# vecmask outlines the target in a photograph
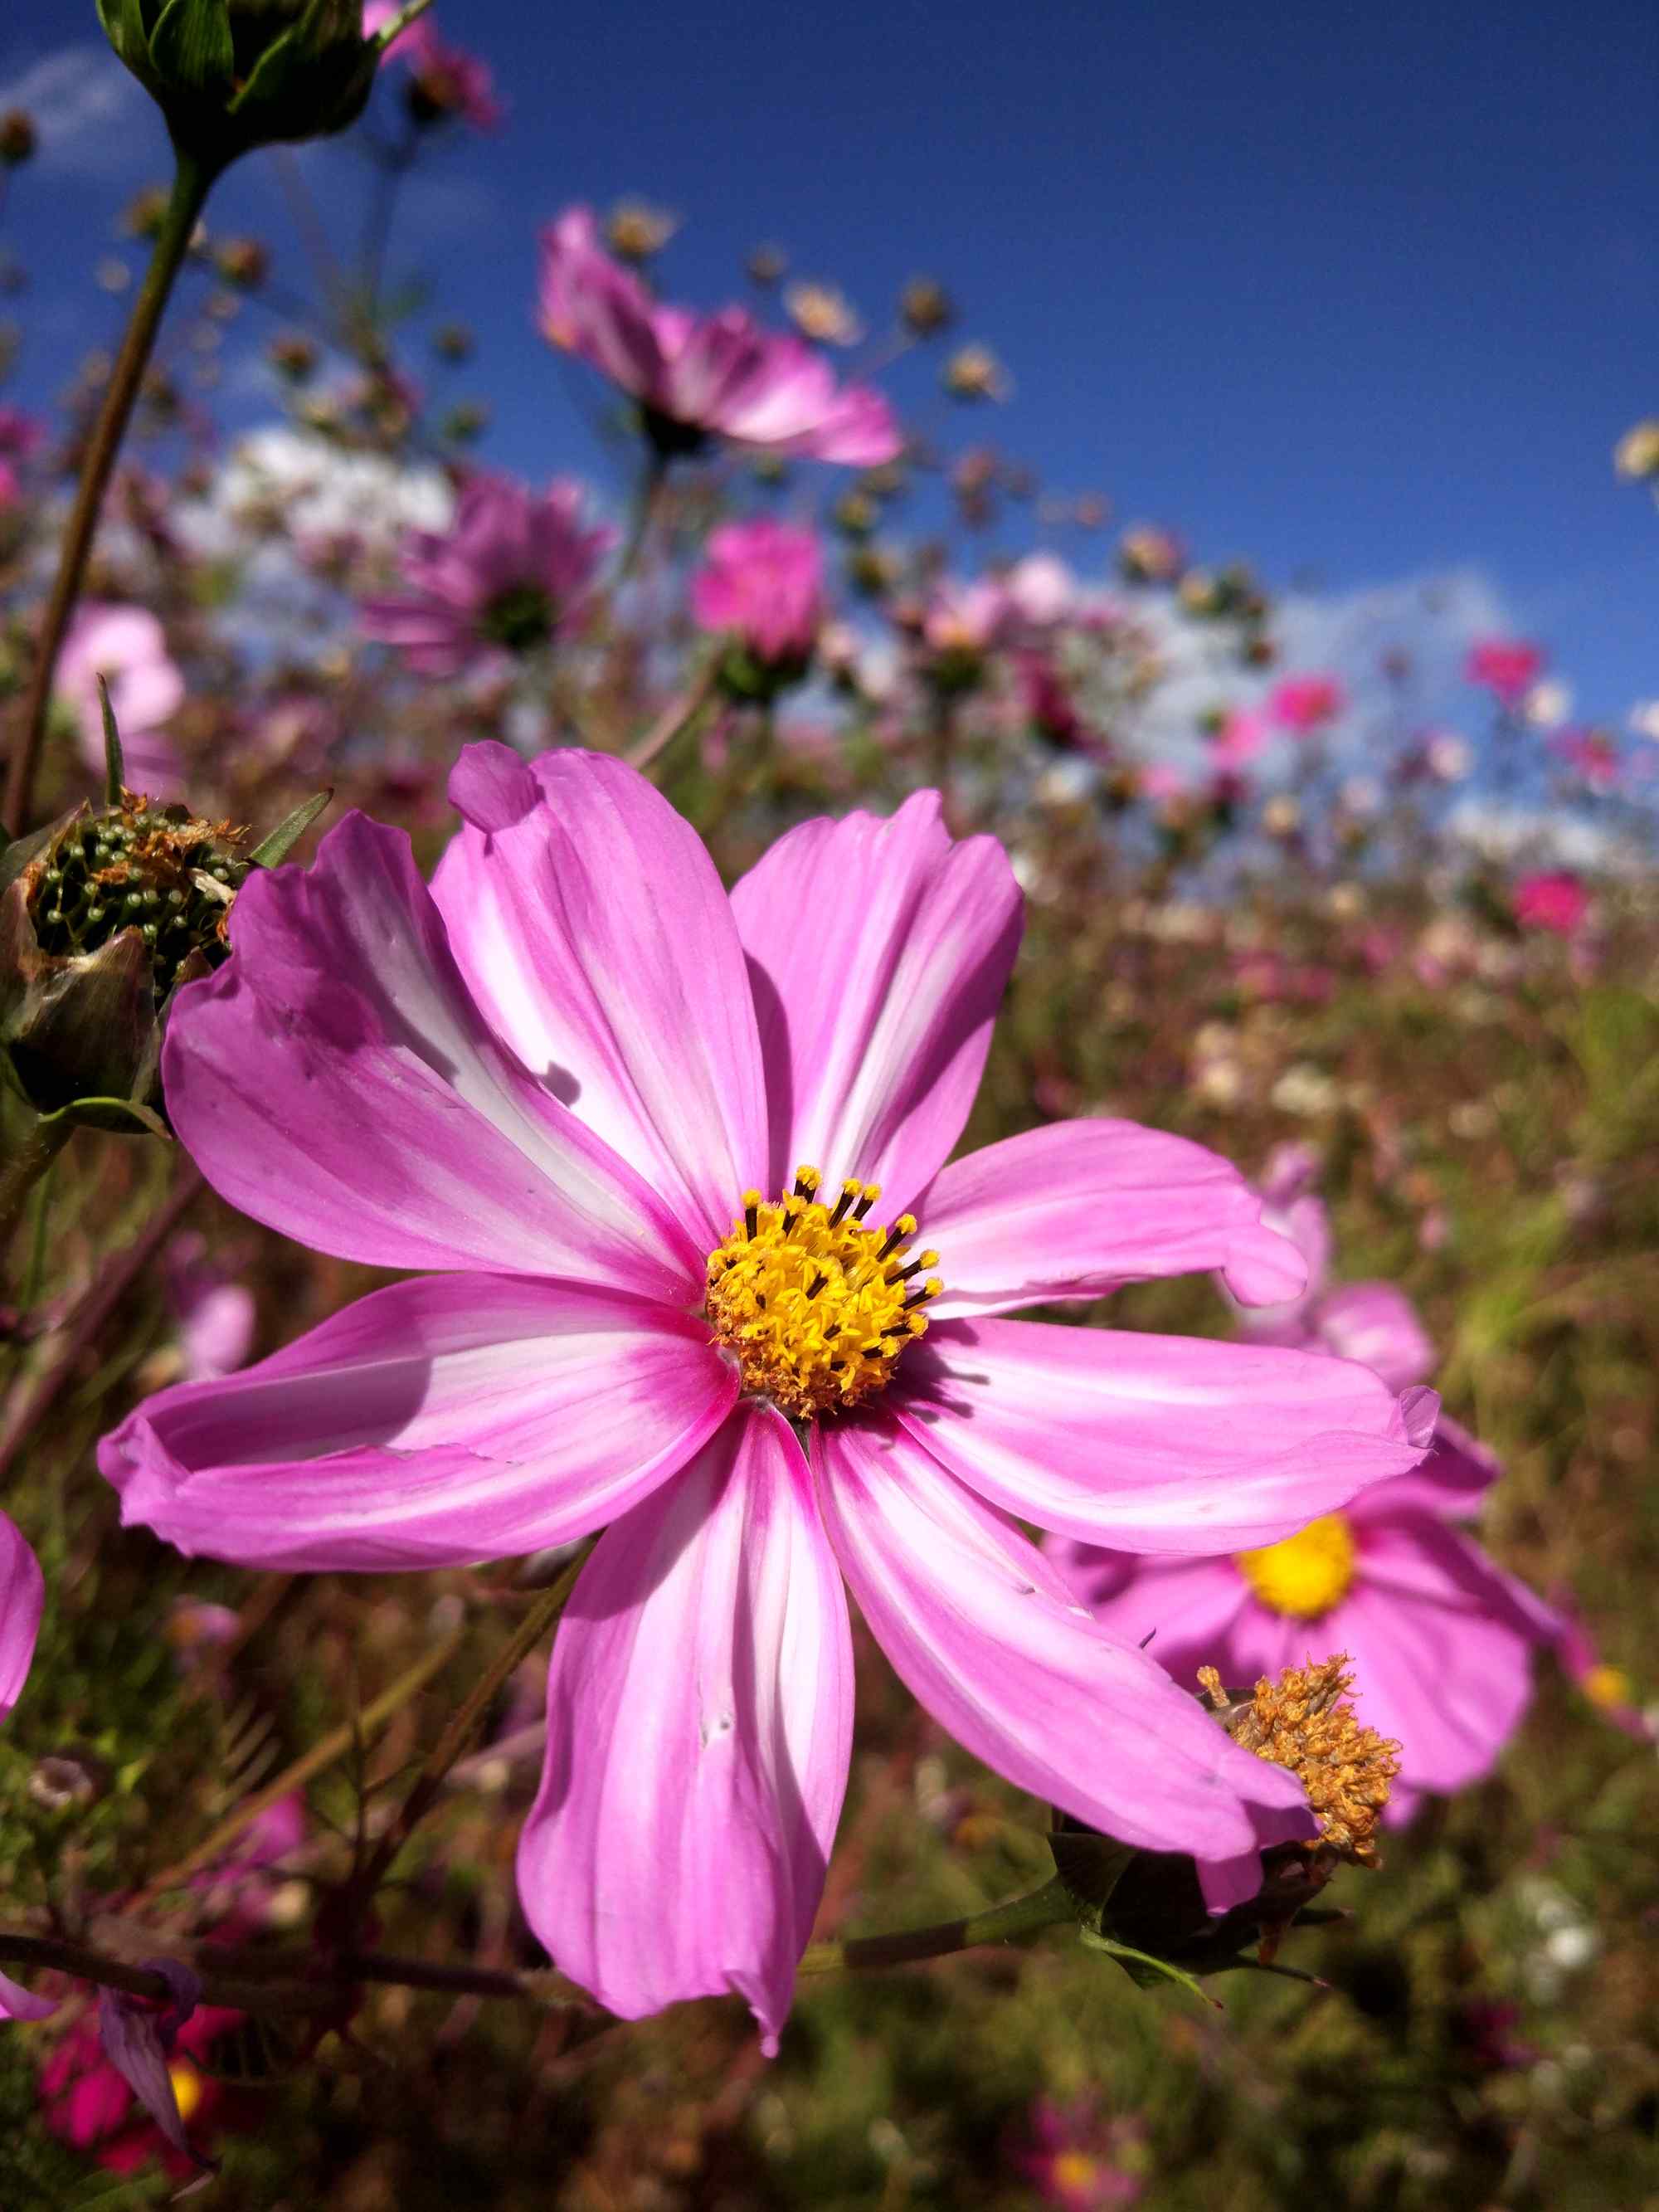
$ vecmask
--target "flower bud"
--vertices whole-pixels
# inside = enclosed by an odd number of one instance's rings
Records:
[[[9,167],[17,167],[29,160],[36,150],[37,137],[34,125],[29,114],[22,109],[12,109],[0,115],[0,164]]]
[[[158,102],[177,149],[213,171],[258,145],[330,135],[353,123],[368,100],[383,40],[364,36],[362,0],[98,0],[99,17],[117,55]]]

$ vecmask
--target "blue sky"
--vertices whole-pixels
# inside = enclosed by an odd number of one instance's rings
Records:
[[[536,226],[570,199],[643,192],[686,218],[662,271],[667,289],[709,304],[737,292],[741,254],[763,236],[784,244],[799,270],[838,280],[873,322],[913,271],[940,276],[1015,376],[1015,401],[983,424],[1056,488],[1103,489],[1121,517],[1170,520],[1206,556],[1250,556],[1273,581],[1344,593],[1461,569],[1482,575],[1515,621],[1546,640],[1586,710],[1613,717],[1659,688],[1655,605],[1659,520],[1644,492],[1613,482],[1608,452],[1622,429],[1659,406],[1659,28],[1647,0],[1557,9],[1291,4],[990,5],[552,9],[508,0],[440,0],[440,21],[494,61],[513,112],[499,141],[454,143],[414,188],[399,219],[393,265],[425,270],[483,339],[474,380],[497,409],[490,453],[533,473],[599,463],[577,404],[530,326]],[[0,235],[35,273],[21,389],[43,397],[114,308],[88,281],[125,191],[161,167],[161,138],[141,102],[101,93],[92,0],[11,0],[0,35],[0,98],[55,55],[59,131],[15,185]],[[290,276],[295,253],[270,177],[249,163],[226,190],[221,220],[269,226]],[[359,171],[348,147],[304,157],[327,208],[349,204]],[[928,370],[906,362],[891,380],[900,398],[928,405]]]

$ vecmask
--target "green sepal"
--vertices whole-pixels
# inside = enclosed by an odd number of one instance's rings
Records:
[[[169,85],[209,94],[231,85],[235,76],[235,54],[227,0],[168,0],[148,41],[151,66]]]
[[[1134,1848],[1094,1832],[1076,1826],[1054,1829],[1045,1837],[1058,1875],[1078,1904],[1080,1923],[1097,1929],[1103,1911],[1126,1869],[1136,1855]]]
[[[250,866],[270,868],[281,862],[304,833],[331,804],[333,794],[331,788],[316,794],[296,807],[258,843],[248,857]]]
[[[144,1131],[169,1143],[173,1141],[172,1133],[158,1114],[137,1101],[112,1097],[78,1098],[53,1111],[38,1116],[40,1126],[48,1127],[59,1122],[96,1127],[124,1134],[128,1120],[137,1121]]]
[[[105,744],[105,804],[111,809],[119,808],[125,786],[125,763],[122,745],[110,698],[107,681],[100,673],[96,679],[100,705]]]
[[[1152,1987],[1162,1982],[1172,1983],[1188,1990],[1207,2008],[1221,2009],[1218,2001],[1209,1996],[1193,1976],[1168,1961],[1121,1943],[1080,1924],[1078,1932],[1079,1942],[1086,1948],[1113,1957],[1138,1987]]]

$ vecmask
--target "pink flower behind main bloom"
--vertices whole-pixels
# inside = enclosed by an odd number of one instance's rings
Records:
[[[1533,1654],[1559,1638],[1560,1618],[1451,1523],[1472,1516],[1500,1470],[1496,1460],[1455,1423],[1442,1418],[1431,1453],[1413,1472],[1376,1485],[1285,1541],[1203,1559],[1136,1559],[1069,1540],[1048,1546],[1069,1581],[1109,1628],[1149,1647],[1178,1682],[1194,1684],[1199,1666],[1214,1664],[1231,1685],[1345,1651],[1352,1661],[1359,1720],[1403,1747],[1385,1818],[1394,1826],[1410,1820],[1425,1792],[1450,1794],[1486,1774],[1521,1720],[1531,1695]],[[1364,1364],[1399,1390],[1420,1382],[1434,1366],[1434,1348],[1408,1300],[1386,1282],[1328,1285],[1331,1240],[1326,1209],[1313,1191],[1313,1161],[1301,1146],[1280,1147],[1263,1179],[1264,1218],[1295,1239],[1308,1262],[1308,1284],[1299,1297],[1243,1317],[1241,1326],[1258,1340],[1300,1346]]]
[[[936,793],[914,796],[893,818],[810,822],[783,837],[727,897],[698,838],[645,780],[611,757],[560,750],[532,763],[489,743],[464,750],[450,787],[465,823],[427,890],[404,836],[353,815],[327,836],[313,867],[256,873],[237,899],[233,960],[178,1000],[164,1063],[168,1108],[182,1140],[233,1204],[324,1251],[425,1275],[376,1291],[240,1375],[160,1392],[100,1448],[124,1514],[185,1550],[265,1568],[403,1571],[542,1549],[604,1528],[558,1629],[549,1674],[547,1765],[518,1860],[526,1914],[563,1972],[629,2018],[696,1995],[741,1992],[775,2044],[817,1905],[848,1769],[854,1675],[844,1578],[899,1675],[945,1727],[1018,1785],[1128,1841],[1218,1861],[1224,1901],[1254,1893],[1261,1840],[1312,1832],[1295,1778],[1240,1750],[1153,1662],[1092,1622],[1018,1524],[1022,1518],[1121,1549],[1177,1554],[1272,1540],[1421,1457],[1425,1413],[1360,1368],[1305,1353],[1009,1320],[1011,1309],[1095,1297],[1127,1280],[1219,1266],[1243,1297],[1291,1295],[1303,1267],[1233,1169],[1188,1141],[1116,1121],[1049,1126],[945,1165],[969,1110],[1020,933],[1020,895],[1000,846],[946,836]]]
[[[1545,666],[1545,655],[1540,648],[1527,642],[1498,639],[1478,640],[1469,649],[1465,665],[1466,679],[1472,684],[1489,690],[1501,705],[1509,709],[1517,708]]]
[[[1516,882],[1512,896],[1512,908],[1516,921],[1524,928],[1541,929],[1567,938],[1574,937],[1583,927],[1589,911],[1589,895],[1581,878],[1569,871],[1533,872]]]
[[[401,648],[412,668],[425,675],[447,678],[483,659],[533,650],[569,629],[580,612],[615,534],[608,526],[582,527],[583,491],[573,480],[557,480],[540,495],[510,477],[481,474],[468,480],[448,531],[411,532],[400,554],[406,589],[366,600],[360,615],[367,636]]]
[[[1273,722],[1299,736],[1308,736],[1336,719],[1346,707],[1346,692],[1339,679],[1329,676],[1310,675],[1286,678],[1277,685],[1267,700],[1267,713]]]
[[[656,302],[641,279],[602,250],[591,209],[572,208],[542,233],[539,327],[552,343],[587,361],[640,403],[653,439],[661,453],[692,452],[714,435],[741,446],[864,466],[896,459],[902,442],[886,401],[869,386],[840,386],[829,363],[801,338],[763,331],[738,307],[707,317]]]
[[[105,678],[125,756],[126,782],[131,788],[165,800],[181,794],[184,777],[175,747],[164,727],[182,704],[185,695],[184,678],[168,654],[164,629],[154,614],[135,606],[82,602],[70,623],[55,673],[55,693],[73,708],[79,727],[82,757],[88,769],[101,779],[106,746],[97,678]]]
[[[819,543],[814,532],[764,519],[718,526],[708,538],[704,565],[691,581],[691,606],[696,622],[705,631],[732,634],[761,665],[805,664],[811,656],[823,615],[823,564]]]
[[[454,116],[483,131],[498,129],[505,113],[495,92],[492,70],[479,58],[445,40],[437,28],[433,12],[422,15],[392,41],[388,52],[410,71],[410,88],[420,119],[434,120]],[[362,32],[366,39],[378,34],[402,12],[403,0],[365,0]]]

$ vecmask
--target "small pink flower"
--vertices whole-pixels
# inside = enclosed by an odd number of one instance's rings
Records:
[[[44,1603],[44,1581],[35,1555],[10,1519],[0,1512],[0,1723],[9,1717],[21,1693],[33,1660]],[[56,2008],[57,1999],[37,1997],[0,1972],[0,2021],[42,2019]]]
[[[13,462],[26,461],[33,457],[44,444],[46,434],[44,428],[36,419],[14,405],[0,404],[0,458]]]
[[[980,658],[1000,641],[1018,612],[1005,583],[988,577],[967,582],[947,577],[939,579],[933,586],[922,614],[922,636],[927,646],[936,654]]]
[[[244,1364],[252,1347],[257,1317],[256,1303],[250,1289],[229,1277],[207,1257],[204,1240],[196,1232],[185,1232],[173,1240],[164,1257],[164,1271],[168,1297],[176,1318],[184,1363],[182,1380],[205,1380],[233,1372]]]
[[[165,2067],[178,2124],[172,2137],[140,2103],[132,2087],[106,2053],[100,2016],[88,2014],[53,2048],[40,2074],[40,2117],[49,2132],[110,2172],[128,2176],[155,2160],[175,2180],[190,2180],[202,2170],[197,2159],[179,2145],[185,2130],[197,2140],[209,2140],[222,2124],[230,2106],[229,2093],[209,2069],[214,2045],[243,2021],[246,2015],[222,2007],[197,2006],[177,2030]]]
[[[958,1740],[1018,1785],[1122,1839],[1219,1863],[1219,1902],[1252,1893],[1259,1843],[1312,1831],[1295,1778],[1242,1751],[1146,1657],[1090,1621],[1018,1522],[1160,1555],[1268,1542],[1418,1463],[1430,1408],[1349,1363],[1303,1352],[1006,1319],[1020,1307],[1093,1298],[1124,1281],[1218,1267],[1243,1297],[1291,1297],[1304,1270],[1235,1170],[1192,1143],[1118,1121],[1057,1123],[955,1160],[1020,933],[1020,894],[992,839],[951,840],[936,793],[914,795],[893,818],[810,822],[785,836],[728,896],[697,837],[644,778],[606,755],[465,748],[451,781],[465,823],[427,890],[404,835],[349,815],[308,867],[255,872],[236,901],[231,961],[179,997],[164,1053],[167,1107],[182,1140],[228,1200],[321,1250],[421,1274],[376,1291],[241,1374],[151,1396],[100,1448],[124,1516],[185,1550],[272,1569],[405,1570],[536,1551],[601,1528],[552,1646],[544,1784],[519,1845],[523,1907],[562,1972],[629,2018],[696,1995],[741,1993],[775,2046],[820,1896],[848,1769],[854,1673],[844,1580],[902,1680]]]
[[[361,623],[368,638],[400,647],[413,669],[441,678],[455,675],[480,660],[532,651],[568,631],[579,617],[615,533],[608,527],[582,528],[583,489],[572,480],[556,481],[540,495],[512,478],[481,474],[468,480],[448,531],[411,532],[400,555],[406,591],[370,598],[361,608]]]
[[[1623,765],[1618,742],[1610,732],[1594,727],[1562,732],[1550,740],[1550,751],[1574,769],[1589,790],[1601,796],[1616,789],[1620,781]]]
[[[0,514],[3,514],[19,503],[21,498],[21,484],[15,470],[9,461],[0,457]]]
[[[1635,1703],[1632,1681],[1625,1669],[1603,1660],[1588,1627],[1566,1593],[1554,1593],[1559,1627],[1554,1654],[1565,1674],[1607,1722],[1634,1739],[1650,1745],[1659,1741],[1659,1723]]]
[[[814,532],[766,520],[723,525],[710,533],[703,566],[691,581],[691,606],[696,622],[704,630],[733,635],[755,660],[766,666],[790,664],[804,666],[811,655],[823,613],[822,554]]]
[[[1089,2098],[1062,2106],[1043,2096],[1031,2108],[1029,2140],[1015,2150],[1015,2160],[1040,2200],[1065,2212],[1104,2212],[1138,2202],[1146,2188],[1146,2130],[1139,2118],[1105,2118]]]
[[[422,15],[392,40],[387,51],[410,70],[410,93],[418,117],[426,121],[456,116],[485,132],[499,127],[505,112],[495,93],[493,72],[483,59],[446,40],[438,31],[432,12]],[[402,0],[365,0],[362,33],[366,38],[375,36],[401,12]]]
[[[1237,708],[1227,711],[1215,733],[1208,740],[1210,763],[1224,769],[1239,769],[1257,757],[1271,742],[1272,734],[1266,715],[1258,712]]]
[[[183,793],[183,774],[176,750],[163,726],[185,701],[185,680],[168,653],[164,629],[156,617],[138,606],[82,603],[70,623],[55,675],[55,690],[74,710],[80,726],[82,757],[88,769],[101,779],[106,750],[97,678],[104,676],[122,744],[128,787],[155,798],[170,799]]]
[[[1500,639],[1479,640],[1471,647],[1465,663],[1466,681],[1490,691],[1504,708],[1516,708],[1545,666],[1545,655],[1540,648],[1529,643]]]
[[[1569,939],[1577,935],[1587,919],[1590,902],[1589,893],[1577,875],[1563,871],[1534,872],[1519,880],[1513,890],[1511,904],[1516,921],[1522,927],[1544,930]]]
[[[572,208],[543,233],[539,319],[544,334],[561,349],[578,354],[641,403],[652,438],[663,455],[694,452],[712,436],[754,448],[866,466],[894,459],[902,449],[899,434],[885,400],[867,385],[841,386],[824,356],[796,336],[765,331],[738,307],[707,317],[656,302],[639,276],[602,251],[591,209]]]
[[[1324,675],[1310,675],[1287,678],[1277,685],[1267,701],[1267,718],[1298,735],[1309,735],[1337,719],[1346,708],[1346,687],[1335,678]]]

